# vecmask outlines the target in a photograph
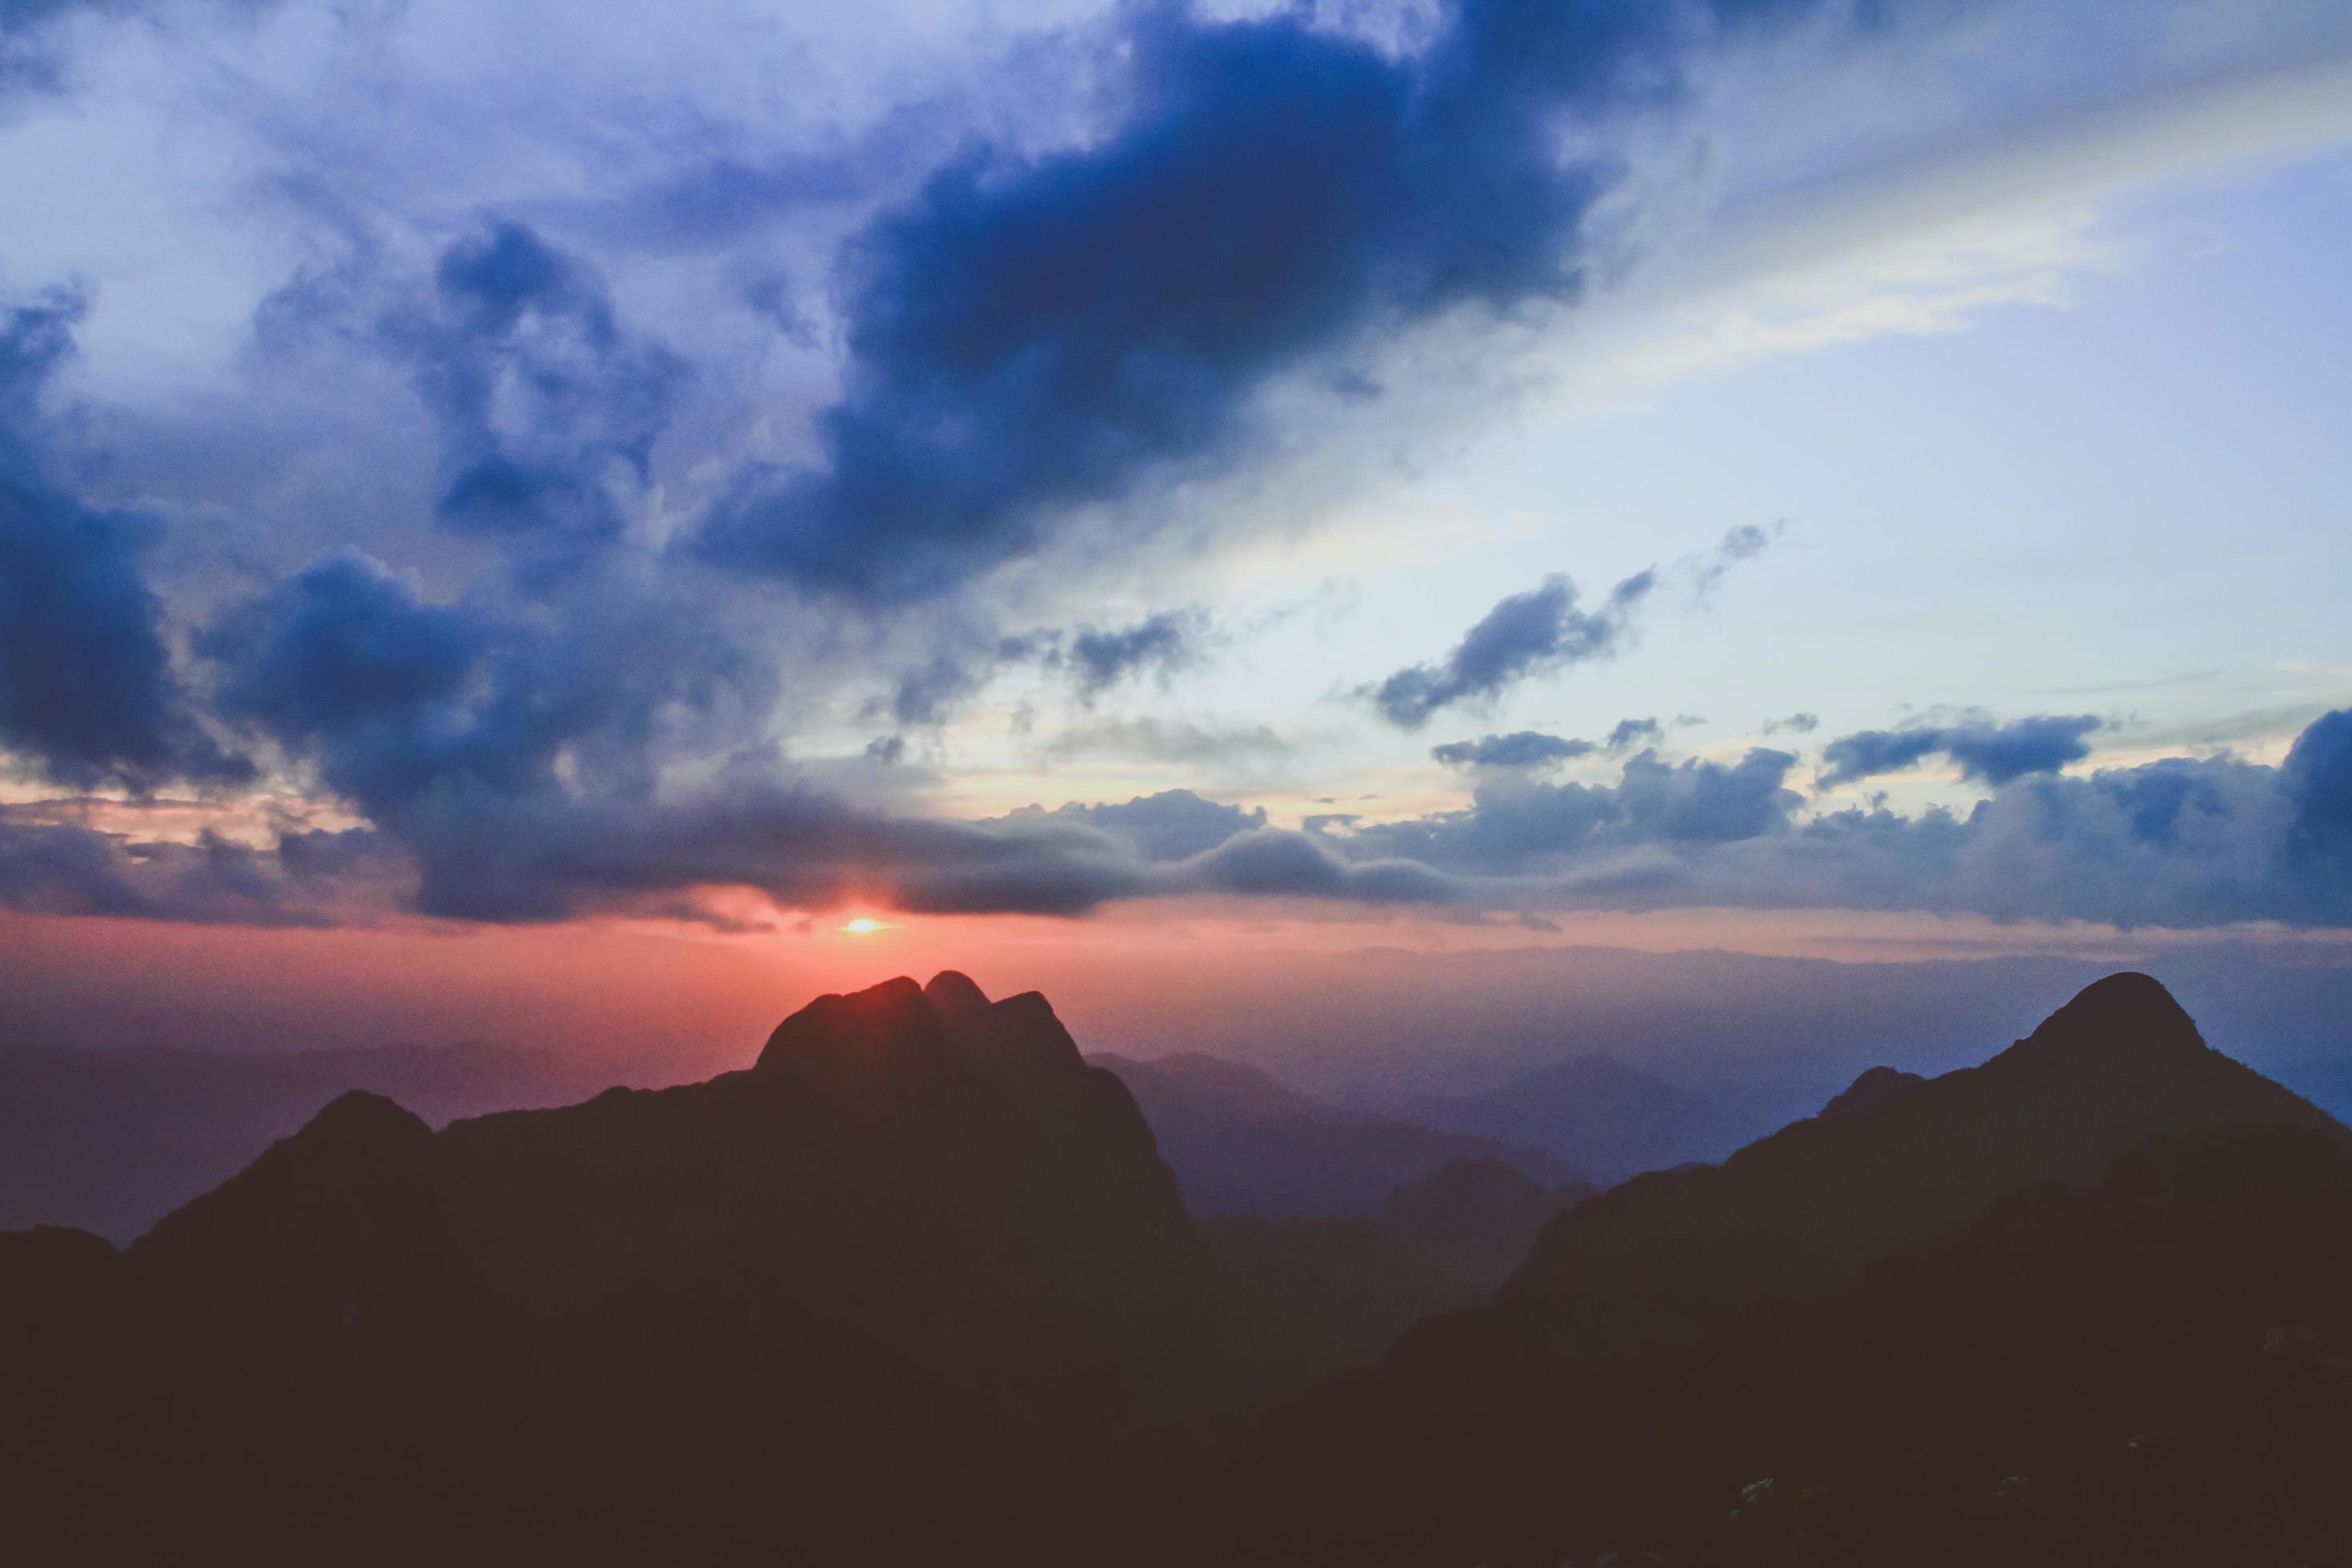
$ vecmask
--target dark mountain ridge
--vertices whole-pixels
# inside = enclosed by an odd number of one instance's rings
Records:
[[[2315,1455],[2352,1456],[2339,1422],[2314,1451],[2246,1379],[2271,1327],[2308,1322],[2326,1345],[2352,1337],[2352,1134],[2303,1100],[2213,1050],[2156,981],[2130,973],[2098,982],[1986,1065],[1885,1091],[1759,1140],[1717,1166],[1641,1176],[1560,1214],[1489,1305],[1423,1321],[1367,1376],[1327,1387],[1264,1441],[1273,1477],[1235,1484],[1249,1525],[1190,1561],[1553,1563],[1607,1548],[1675,1543],[1679,1563],[1971,1562],[1951,1517],[1983,1505],[2003,1474],[1978,1475],[2005,1449],[2032,1449],[2051,1409],[2074,1409],[2051,1466],[2063,1477],[2067,1536],[2042,1562],[2242,1560],[2101,1555],[2142,1531],[2105,1487],[2104,1447],[2164,1418],[2162,1394],[2279,1448],[2307,1513]],[[1903,1522],[1877,1521],[1877,1546],[1832,1554],[1785,1492],[1746,1511],[1777,1520],[1760,1543],[1702,1527],[1740,1507],[1739,1485],[1794,1472],[1871,1494],[1868,1466],[1927,1444],[1935,1468],[1965,1436],[1972,1456]],[[1815,1500],[1816,1525],[1844,1508]]]
[[[1192,1225],[1143,1115],[1115,1074],[1087,1065],[1041,996],[991,1001],[960,975],[818,999],[777,1027],[753,1067],[701,1083],[430,1126],[383,1096],[352,1093],[124,1250],[69,1230],[0,1234],[0,1514],[26,1562],[472,1562],[1320,1564],[1688,1565],[2310,1564],[2352,1561],[2336,1482],[2352,1458],[2352,1133],[2210,1047],[2160,985],[2137,974],[2100,981],[1985,1065],[1924,1081],[1869,1073],[1826,1108],[1709,1167],[1649,1173],[1577,1203],[1497,1163],[1458,1163],[1393,1195],[1376,1218]],[[1347,1361],[1419,1307],[1478,1300],[1423,1319],[1370,1366],[1335,1376],[1267,1422],[1306,1355]]]
[[[58,1498],[112,1553],[135,1558],[186,1526],[207,1530],[249,1561],[509,1552],[593,1560],[733,1560],[790,1547],[815,1562],[912,1562],[962,1552],[1066,1554],[1199,1455],[1262,1396],[1278,1373],[1267,1341],[1213,1269],[1133,1101],[1112,1074],[1086,1066],[1042,996],[990,1003],[959,975],[821,998],[779,1026],[753,1068],[667,1090],[613,1090],[577,1106],[462,1120],[437,1132],[381,1096],[348,1094],[225,1184],[168,1216],[120,1257],[122,1293],[159,1298],[202,1345],[163,1402],[185,1412],[219,1401],[223,1441],[173,1460],[131,1496],[68,1485]],[[90,1382],[106,1382],[110,1346],[78,1349]],[[190,1520],[190,1490],[226,1501]]]

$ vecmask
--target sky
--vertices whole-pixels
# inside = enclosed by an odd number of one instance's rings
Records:
[[[299,1033],[318,1012],[240,1006],[238,988],[303,987],[393,1031],[501,1032],[563,995],[647,1047],[739,1031],[799,990],[943,963],[1134,977],[1138,994],[1240,956],[1607,948],[1887,961],[2021,953],[2139,962],[2222,946],[2255,963],[2352,966],[2352,10],[2321,0],[1675,0],[1653,5],[1405,0],[1291,5],[889,0],[868,5],[592,3],[0,1],[0,973],[130,1007],[201,988],[213,1037]]]

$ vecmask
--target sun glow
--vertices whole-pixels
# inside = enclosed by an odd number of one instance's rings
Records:
[[[859,935],[875,933],[884,929],[883,922],[869,917],[858,917],[849,921],[840,929],[846,933]]]

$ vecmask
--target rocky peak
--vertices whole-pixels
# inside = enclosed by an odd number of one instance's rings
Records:
[[[757,1070],[769,1071],[812,1067],[871,1068],[910,1066],[940,1057],[945,1043],[940,1021],[921,988],[909,977],[900,976],[858,992],[822,995],[785,1019],[772,1035],[757,1061]]]
[[[933,976],[922,988],[922,994],[944,1026],[952,1028],[956,1024],[978,1018],[987,1014],[992,1005],[982,988],[968,976],[958,971],[943,970]]]
[[[2146,973],[2124,971],[2093,983],[2045,1019],[2021,1045],[2036,1054],[2127,1052],[2136,1057],[2203,1054],[2208,1048],[2193,1020],[2160,983]]]

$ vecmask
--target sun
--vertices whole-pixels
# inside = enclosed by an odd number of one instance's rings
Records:
[[[877,932],[884,929],[883,923],[877,920],[866,917],[860,917],[850,920],[841,928],[845,933],[862,935]]]

